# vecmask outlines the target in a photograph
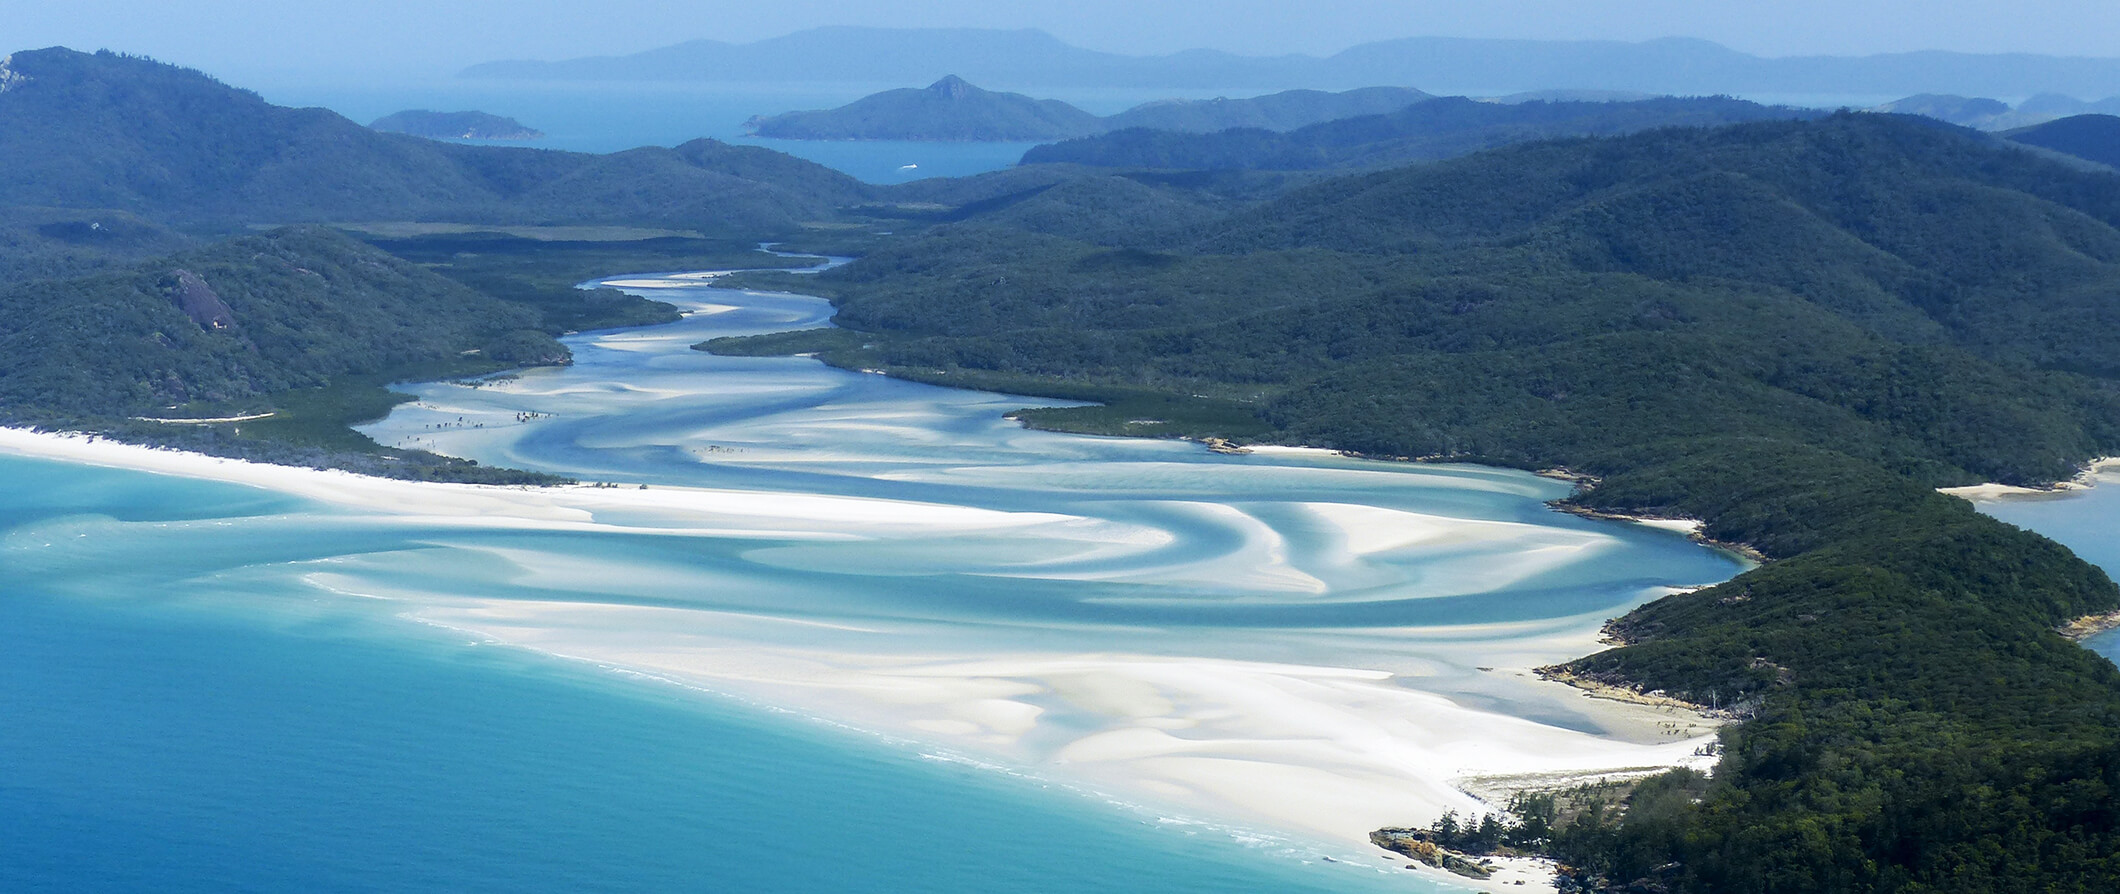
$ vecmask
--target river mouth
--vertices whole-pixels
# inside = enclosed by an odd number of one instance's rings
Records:
[[[1025,430],[1003,414],[1049,400],[941,388],[831,368],[808,358],[717,357],[689,349],[706,339],[828,325],[830,305],[802,295],[712,289],[704,274],[619,276],[604,282],[678,305],[687,315],[676,324],[572,336],[575,364],[477,382],[410,385],[418,399],[363,430],[382,443],[575,477],[587,483],[555,496],[584,528],[565,534],[502,528],[410,556],[340,561],[321,582],[336,590],[398,600],[414,618],[521,646],[646,672],[1024,768],[1066,776],[1191,811],[1344,842],[1448,810],[1482,810],[1455,781],[1694,763],[1712,722],[1595,699],[1535,678],[1528,669],[1594,652],[1601,622],[1675,589],[1719,582],[1742,570],[1737,561],[1663,530],[1573,518],[1545,506],[1568,486],[1521,472],[1466,466],[1410,466],[1311,453],[1221,455],[1189,442],[1087,437]]]

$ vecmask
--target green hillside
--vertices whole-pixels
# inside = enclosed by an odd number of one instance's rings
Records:
[[[2120,167],[2120,117],[2103,114],[2085,114],[2065,118],[2005,132],[2003,136],[2017,142],[2049,149],[2108,166]]]
[[[1088,181],[985,206],[817,278],[849,329],[712,342],[722,352],[820,351],[831,361],[932,381],[1110,401],[1108,406],[1025,412],[1032,424],[1111,433],[1213,435],[1347,448],[1380,455],[1566,467],[1602,480],[1574,502],[1586,509],[1703,518],[1708,537],[1750,545],[1776,561],[1717,588],[1653,603],[1614,624],[1623,645],[1555,671],[1725,707],[1740,715],[1713,780],[1677,777],[1644,787],[1632,806],[1536,837],[1593,889],[1740,892],[2106,890],[2120,883],[2120,813],[2111,805],[2120,740],[2120,671],[2052,632],[2064,620],[2120,607],[2120,592],[2104,574],[2046,540],[1997,522],[1930,488],[1984,480],[2049,482],[2120,442],[2120,177],[2074,169],[1922,118],[1845,114],[1814,122],[1776,122],[1519,145],[1448,161],[1326,181],[1265,201],[1222,205],[1181,177],[1117,188],[1162,225],[1095,223],[1097,202],[1047,199]]]
[[[538,310],[487,296],[330,231],[311,228],[241,238],[81,278],[40,280],[0,290],[0,420],[7,424],[99,430],[132,440],[178,445],[226,455],[458,480],[533,481],[542,476],[493,470],[416,452],[382,450],[343,426],[379,415],[398,400],[380,386],[414,372],[445,376],[568,361],[568,352],[547,333]],[[189,425],[142,421],[272,414],[249,424]]]
[[[0,106],[0,302],[8,313],[0,328],[0,421],[67,427],[230,455],[415,477],[529,481],[539,477],[380,447],[346,426],[379,416],[400,398],[384,388],[391,381],[465,375],[567,359],[553,336],[571,330],[664,321],[674,313],[666,305],[572,284],[619,270],[760,263],[750,246],[871,198],[871,189],[839,173],[768,150],[703,141],[603,155],[453,145],[368,130],[325,110],[280,108],[200,74],[139,58],[53,48],[9,56]],[[304,220],[415,234],[377,241],[415,264],[323,229],[296,229],[231,239],[230,234]],[[587,243],[478,232],[479,225],[519,233],[613,234]],[[266,415],[238,425],[141,421]]]
[[[463,146],[373,131],[323,109],[285,109],[196,73],[140,58],[52,49],[14,53],[9,66],[20,78],[0,97],[0,205],[119,210],[165,223],[197,225],[423,219],[518,223],[568,222],[629,223],[759,233],[781,232],[867,196],[867,187],[835,171],[765,150],[702,140],[672,149],[650,148],[604,156],[501,147]]]

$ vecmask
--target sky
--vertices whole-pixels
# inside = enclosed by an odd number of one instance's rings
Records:
[[[1200,47],[1257,55],[1292,53],[1323,55],[1370,40],[1412,36],[1642,40],[1670,36],[1703,38],[1758,55],[1860,54],[1928,49],[2120,57],[2120,4],[2107,0],[2016,0],[2008,3],[1961,0],[1722,0],[1446,0],[1071,0],[1033,3],[1001,0],[358,0],[0,0],[0,52],[54,45],[139,53],[225,77],[439,75],[479,62],[510,58],[551,59],[627,53],[699,38],[746,42],[825,24],[913,27],[1041,28],[1079,47],[1148,55]]]

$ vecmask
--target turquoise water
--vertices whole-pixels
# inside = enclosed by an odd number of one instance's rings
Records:
[[[1255,854],[1226,837],[1156,823],[1077,795],[869,741],[512,650],[478,645],[297,590],[253,586],[215,570],[228,559],[127,548],[124,567],[58,569],[37,558],[48,538],[125,539],[125,527],[210,526],[314,509],[246,488],[16,459],[0,459],[6,598],[0,600],[0,718],[0,891],[320,891],[343,890],[516,891],[1102,891],[1363,890],[1382,887],[1376,872]],[[344,544],[275,544],[274,550],[326,554]]]
[[[0,890],[1422,891],[1434,886],[1355,846],[1124,792],[1068,775],[1070,748],[1136,721],[1241,739],[1226,706],[1156,675],[1172,662],[1209,659],[1236,674],[1283,664],[1381,669],[1397,676],[1362,698],[1418,692],[1532,721],[1595,745],[1614,729],[1582,699],[1484,666],[1557,660],[1582,649],[1601,620],[1672,587],[1723,580],[1742,566],[1666,532],[1567,517],[1543,506],[1566,486],[1522,473],[1472,467],[1415,468],[1328,456],[1219,456],[1194,445],[1031,433],[1001,417],[1030,399],[922,386],[790,358],[715,358],[686,347],[709,336],[818,324],[830,308],[805,296],[705,291],[695,281],[646,279],[633,285],[695,311],[669,327],[576,336],[576,365],[480,385],[413,385],[420,399],[370,429],[379,438],[621,485],[561,492],[545,515],[496,503],[465,517],[423,507],[319,501],[166,476],[0,456],[0,823]],[[961,715],[959,702],[846,698],[904,680],[907,670],[997,691]],[[1098,686],[1162,686],[1168,715],[1145,720],[1068,688],[1093,671]]]
[[[2101,567],[2116,578],[2120,578],[2120,475],[2106,474],[2099,476],[2097,487],[2052,498],[1993,501],[1975,504],[1983,511],[2003,521],[2038,532],[2067,546],[2082,558]],[[2086,640],[2086,646],[2120,663],[2120,631],[2112,631]]]

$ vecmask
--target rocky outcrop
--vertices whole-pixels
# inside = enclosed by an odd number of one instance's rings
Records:
[[[1483,880],[1493,877],[1493,869],[1464,855],[1440,846],[1434,842],[1434,833],[1428,830],[1404,828],[1386,828],[1371,832],[1369,837],[1373,844],[1390,851],[1404,855],[1428,866],[1445,870],[1464,877]]]
[[[2120,612],[2111,612],[2091,615],[2075,619],[2059,627],[2057,631],[2069,639],[2080,642],[2098,634],[2111,630],[2120,629]]]
[[[15,71],[11,67],[13,56],[0,57],[0,93],[4,93],[28,81],[28,77]]]
[[[216,331],[234,328],[236,321],[233,312],[215,291],[199,276],[189,270],[178,269],[171,271],[164,284],[165,292],[173,303],[205,331]]]

